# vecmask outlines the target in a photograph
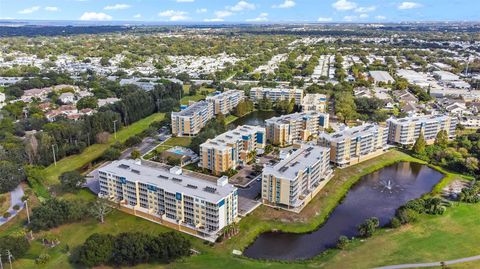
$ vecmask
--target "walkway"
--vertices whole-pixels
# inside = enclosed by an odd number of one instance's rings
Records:
[[[428,267],[441,266],[443,262],[430,262],[432,263],[428,263],[408,264],[394,265],[374,268],[377,269],[396,269],[415,268]],[[445,265],[449,265],[473,261],[480,260],[480,255],[476,256],[475,256],[458,259],[455,260],[445,261],[444,262]]]
[[[11,196],[11,200],[10,209],[9,207],[8,211],[12,215],[8,218],[4,218],[2,214],[6,212],[1,212],[0,219],[0,226],[6,223],[11,219],[17,215],[23,208],[24,207],[24,203],[22,201],[22,197],[24,196],[24,192],[23,189],[20,184],[17,188],[10,192]],[[20,205],[20,209],[17,211],[12,208],[16,205]]]

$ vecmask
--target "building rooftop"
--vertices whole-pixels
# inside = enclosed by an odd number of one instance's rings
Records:
[[[311,105],[315,104],[324,103],[328,100],[327,99],[326,95],[322,94],[306,94],[303,99],[302,104],[303,105]]]
[[[328,117],[328,114],[315,111],[308,111],[306,112],[299,112],[291,114],[283,115],[277,117],[273,117],[269,119],[265,120],[268,125],[268,123],[275,124],[286,124],[293,120],[303,119],[305,117],[317,116],[323,115],[324,117]]]
[[[199,146],[202,147],[208,147],[218,149],[227,149],[227,145],[235,143],[240,140],[242,140],[243,136],[247,136],[256,134],[257,132],[261,132],[265,133],[265,128],[260,126],[244,125],[243,126],[239,126],[235,129],[226,132],[219,135],[213,139],[209,139],[204,143]]]
[[[210,103],[206,101],[198,101],[189,106],[183,110],[179,112],[173,112],[172,115],[181,116],[191,116],[201,111],[206,108],[210,105]]]
[[[303,171],[312,166],[321,160],[324,153],[330,149],[323,147],[314,145],[302,144],[301,143],[301,147],[295,151],[286,158],[273,166],[268,166],[264,167],[263,172],[265,174],[271,174],[277,177],[286,179],[291,180],[295,179],[299,171]]]
[[[362,137],[370,135],[374,132],[378,130],[379,126],[376,124],[364,124],[362,125],[350,128],[347,127],[346,129],[333,133],[330,134],[326,133],[322,133],[320,137],[328,140],[329,141],[338,142],[342,141],[346,139],[355,139],[358,137]]]
[[[261,91],[276,92],[283,92],[288,93],[292,91],[294,91],[297,93],[303,93],[303,91],[302,89],[294,88],[274,88],[258,87],[254,87],[250,90],[253,91],[257,91],[257,90]]]
[[[448,115],[440,114],[436,115],[416,115],[403,118],[393,118],[393,117],[387,120],[387,122],[391,122],[397,124],[406,125],[411,123],[420,122],[430,122],[434,121],[443,120],[450,117]]]
[[[118,176],[124,177],[129,181],[136,181],[167,190],[170,192],[180,192],[192,197],[196,197],[216,204],[222,200],[223,198],[236,190],[234,186],[230,184],[219,185],[212,182],[201,179],[188,175],[181,174],[181,168],[178,167],[171,170],[156,168],[139,164],[133,160],[118,160],[120,161],[115,161],[99,169],[101,171],[114,174]]]
[[[391,75],[388,72],[384,71],[369,71],[370,75],[375,81],[386,82],[391,81],[391,82],[395,81]]]
[[[213,100],[227,98],[235,95],[240,94],[243,92],[239,90],[227,90],[223,92],[217,92],[212,95],[207,96],[206,99],[207,100]]]

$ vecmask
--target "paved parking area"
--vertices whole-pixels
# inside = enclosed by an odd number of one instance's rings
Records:
[[[260,202],[261,192],[261,181],[254,179],[248,186],[244,188],[240,187],[238,189],[238,212],[240,216],[244,216],[251,212],[262,203]]]

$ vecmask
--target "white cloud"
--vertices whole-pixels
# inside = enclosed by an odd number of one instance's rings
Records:
[[[231,16],[234,14],[231,12],[226,10],[223,10],[219,11],[215,11],[215,16],[218,18],[222,18],[226,17]]]
[[[206,8],[200,8],[196,10],[196,13],[205,13],[209,10]]]
[[[422,7],[422,4],[414,2],[402,2],[399,6],[398,4],[398,9],[402,10],[411,9]]]
[[[276,5],[271,6],[274,8],[291,8],[295,6],[296,4],[296,2],[292,0],[285,0],[283,3]]]
[[[376,6],[368,6],[366,7],[359,7],[354,10],[355,12],[360,13],[365,13],[372,12],[376,10]]]
[[[379,15],[375,16],[375,19],[379,20],[383,20],[387,18],[386,17],[382,15]]]
[[[40,8],[40,6],[32,6],[32,7],[21,10],[17,13],[21,14],[30,14],[39,10]]]
[[[359,18],[364,19],[368,18],[370,16],[367,14],[361,14],[360,13]]]
[[[127,9],[131,7],[131,5],[125,4],[116,4],[114,5],[109,5],[104,7],[105,10],[120,10]]]
[[[333,3],[332,6],[334,9],[343,11],[347,10],[351,10],[357,8],[357,3],[346,0],[338,0],[338,1]]]
[[[56,12],[60,10],[58,7],[52,6],[46,6],[44,9],[45,11]]]
[[[176,2],[181,3],[191,3],[195,1],[196,0],[176,0]]]
[[[253,10],[256,8],[255,4],[250,3],[245,1],[239,1],[237,4],[229,8],[227,8],[231,11],[236,12],[240,12],[246,10]]]
[[[85,12],[80,18],[80,20],[89,21],[101,21],[112,20],[112,16],[109,15],[104,13],[90,12]]]
[[[330,17],[320,17],[316,20],[319,22],[331,22],[333,19]]]
[[[205,22],[222,22],[225,20],[222,18],[214,18],[210,19],[204,19]]]
[[[158,12],[158,16],[162,17],[166,17],[171,21],[179,21],[191,19],[187,16],[188,13],[184,11],[167,10],[159,13]]]
[[[348,22],[356,20],[359,18],[357,16],[353,16],[349,15],[350,16],[345,16],[344,19],[346,21],[350,21]]]
[[[142,15],[141,14],[137,14],[132,17],[134,18],[142,18]]]
[[[252,19],[248,19],[245,21],[250,22],[264,22],[268,21],[268,18],[267,18],[269,14],[265,12],[261,13],[260,13],[258,17]]]

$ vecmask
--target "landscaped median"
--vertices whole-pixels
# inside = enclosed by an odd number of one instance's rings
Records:
[[[113,134],[107,144],[95,144],[88,147],[80,154],[69,156],[57,162],[57,165],[52,164],[44,170],[45,174],[45,179],[44,184],[48,185],[48,186],[57,184],[60,175],[65,172],[79,169],[100,157],[108,147],[116,142],[123,142],[133,135],[139,134],[150,126],[150,124],[156,121],[161,121],[164,117],[166,113],[156,113],[123,128],[117,132],[116,139]]]

